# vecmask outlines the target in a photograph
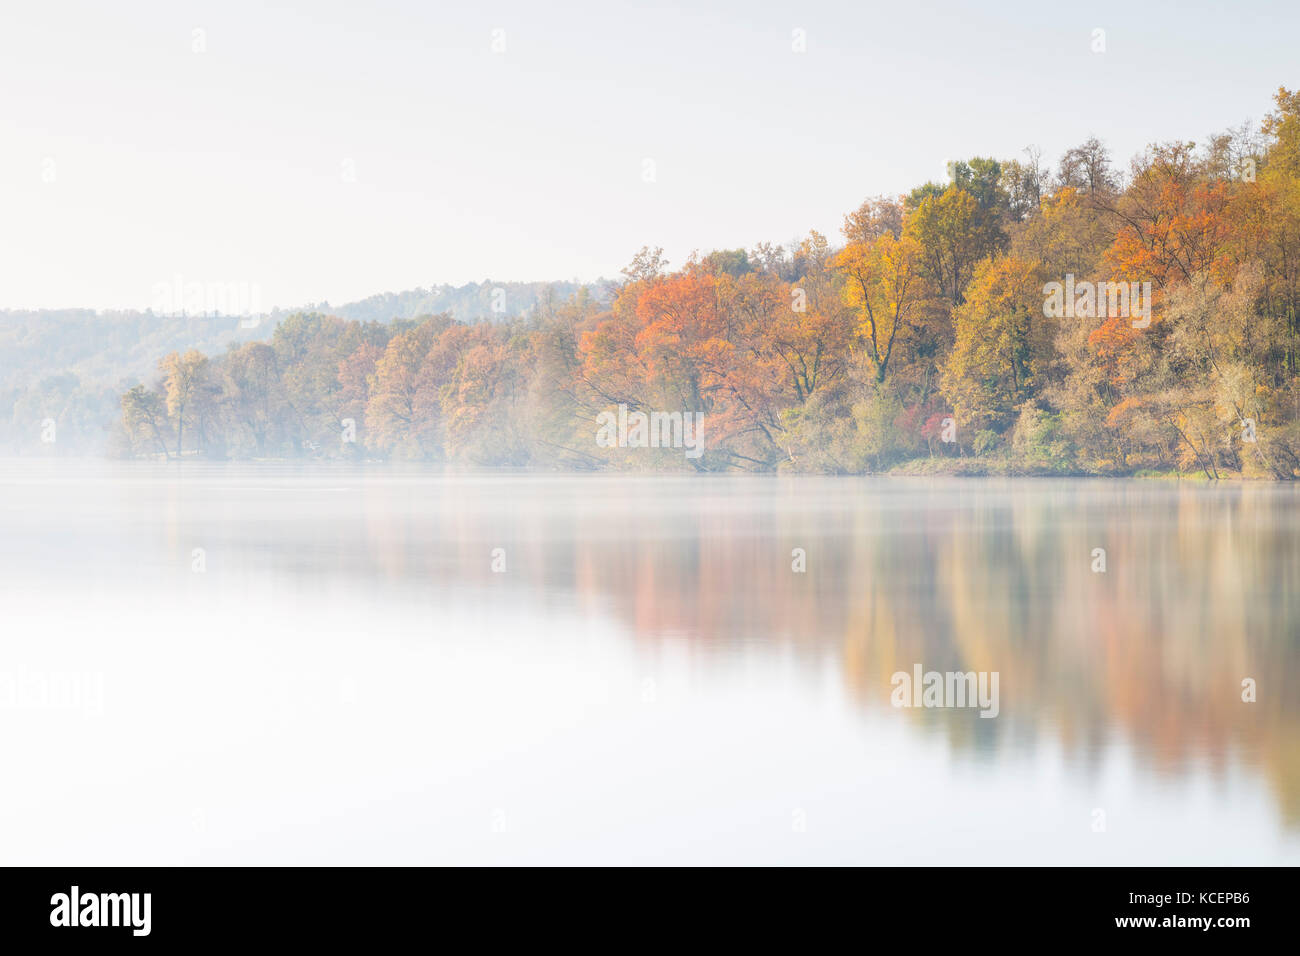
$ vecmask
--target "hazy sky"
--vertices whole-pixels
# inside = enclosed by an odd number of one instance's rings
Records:
[[[1276,86],[1300,86],[1300,4],[1293,0],[1236,4],[1189,2],[769,2],[762,0],[681,4],[598,2],[220,2],[26,3],[0,3],[0,307],[150,307],[159,282],[250,283],[266,307],[351,299],[440,282],[612,277],[645,244],[662,245],[675,265],[693,250],[787,241],[814,228],[838,238],[843,215],[865,197],[943,178],[947,160],[973,155],[1016,156],[1032,142],[1054,163],[1061,151],[1096,132],[1123,162],[1150,140],[1191,139],[1264,115]],[[1091,52],[1095,28],[1105,29],[1105,53]],[[795,29],[806,31],[806,53],[791,49]]]

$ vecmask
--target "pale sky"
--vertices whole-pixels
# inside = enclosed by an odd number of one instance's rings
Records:
[[[1300,86],[1300,4],[1292,0],[1231,4],[1200,2],[781,2],[750,0],[682,4],[599,2],[201,2],[137,0],[127,3],[0,0],[0,307],[148,308],[160,282],[249,283],[265,308],[350,300],[434,283],[614,277],[642,245],[660,245],[674,266],[698,250],[788,241],[814,228],[838,239],[843,215],[869,195],[896,193],[943,175],[948,160],[976,155],[1012,157],[1036,143],[1049,161],[1095,132],[1122,162],[1151,140],[1194,139],[1263,116],[1278,85]],[[806,31],[806,53],[791,49],[795,29]],[[1096,28],[1105,30],[1105,53],[1091,51]]]

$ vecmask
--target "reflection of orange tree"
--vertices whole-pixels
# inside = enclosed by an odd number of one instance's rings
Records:
[[[891,673],[921,663],[927,670],[999,671],[1002,719],[974,721],[970,712],[930,714],[925,722],[950,735],[955,746],[1008,746],[1008,726],[1031,724],[1057,738],[1072,757],[1094,762],[1107,740],[1119,735],[1133,745],[1147,769],[1170,774],[1200,759],[1221,766],[1234,757],[1265,767],[1291,824],[1300,823],[1300,702],[1285,676],[1300,673],[1300,558],[1287,489],[1250,485],[1220,489],[1074,483],[962,484],[726,481],[708,484],[594,478],[591,494],[568,482],[520,502],[517,486],[485,480],[469,495],[413,481],[403,508],[367,512],[369,538],[389,576],[415,577],[450,588],[491,585],[490,548],[508,548],[510,590],[540,599],[573,594],[580,614],[614,614],[647,646],[668,638],[692,641],[704,657],[724,656],[744,645],[791,647],[812,672],[835,653],[848,691],[866,707],[888,708]],[[791,572],[793,547],[808,551],[808,573]],[[1241,702],[1241,680],[1258,681],[1258,703]],[[1092,572],[1092,549],[1107,549],[1107,573]],[[1034,735],[1017,733],[1015,745],[1031,746]]]
[[[545,518],[521,512],[536,557],[511,568],[578,592],[581,608],[613,610],[644,641],[686,636],[711,653],[757,639],[795,646],[812,669],[838,641],[843,678],[865,706],[888,707],[890,674],[919,662],[929,670],[1000,671],[1003,720],[979,727],[966,713],[931,716],[958,744],[997,741],[1002,725],[1028,720],[1058,737],[1068,752],[1091,762],[1112,734],[1129,739],[1149,769],[1171,773],[1199,758],[1221,766],[1233,755],[1265,766],[1292,823],[1300,822],[1300,763],[1293,742],[1300,732],[1296,693],[1279,680],[1300,670],[1297,597],[1285,583],[1297,580],[1300,567],[1294,537],[1279,529],[1286,502],[1266,488],[1198,489],[1172,495],[1162,488],[1071,485],[1009,486],[1003,493],[954,483],[898,500],[846,498],[840,511],[817,507],[815,491],[772,510],[762,496],[751,505],[733,494],[670,500],[639,510],[592,514],[569,502]],[[809,552],[809,573],[792,573],[789,550],[798,545]],[[1247,676],[1259,681],[1260,702],[1242,703],[1240,682]],[[1093,573],[1091,551],[1107,548],[1108,572]]]
[[[878,688],[886,674],[920,660],[937,669],[1000,670],[1003,712],[1028,717],[1054,730],[1067,747],[1090,756],[1110,728],[1130,737],[1147,766],[1169,772],[1199,757],[1221,766],[1234,751],[1267,767],[1290,823],[1300,822],[1300,784],[1295,740],[1300,727],[1296,696],[1276,679],[1300,666],[1295,633],[1300,618],[1289,583],[1297,580],[1294,537],[1277,528],[1286,513],[1279,497],[1251,487],[1220,493],[1198,490],[1172,497],[1151,489],[1131,488],[1107,492],[1104,509],[1069,509],[1066,493],[1036,488],[998,512],[986,499],[932,522],[905,563],[935,567],[935,590],[927,602],[906,600],[908,591],[890,591],[894,622],[890,635],[860,628],[853,635],[867,645],[888,636],[896,657],[864,682]],[[1241,679],[1256,678],[1264,696],[1255,704],[1241,702]],[[1092,547],[1107,548],[1107,573],[1092,572]],[[877,555],[881,572],[902,562],[897,552]],[[937,630],[941,643],[916,638]]]

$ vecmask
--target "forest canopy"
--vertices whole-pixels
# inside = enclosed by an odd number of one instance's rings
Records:
[[[950,164],[948,182],[924,183],[905,195],[873,197],[845,215],[841,237],[810,234],[798,243],[700,253],[671,270],[658,249],[642,248],[607,301],[580,289],[506,322],[461,322],[446,314],[383,323],[306,311],[279,322],[270,340],[237,342],[220,355],[178,350],[161,359],[156,380],[127,389],[115,446],[122,456],[289,457],[421,460],[492,466],[867,473],[890,470],[1071,474],[1173,473],[1289,479],[1300,476],[1300,95],[1281,88],[1263,124],[1192,142],[1152,144],[1122,170],[1096,137],[1067,152],[1053,168],[1033,149],[1020,158],[975,157]],[[703,453],[693,458],[672,447],[620,447],[596,440],[599,417],[620,412],[693,415],[702,423]]]

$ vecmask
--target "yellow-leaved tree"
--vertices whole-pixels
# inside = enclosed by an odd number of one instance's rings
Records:
[[[959,424],[974,431],[989,430],[1001,434],[1013,423],[1017,406],[1034,392],[1051,361],[1054,324],[1044,316],[1043,276],[1039,264],[1010,255],[981,261],[966,292],[966,300],[954,313],[955,343],[943,370],[943,392],[952,404]]]
[[[835,257],[832,265],[844,278],[843,293],[845,302],[856,311],[858,318],[858,339],[862,342],[878,385],[887,380],[896,346],[922,321],[926,289],[922,272],[922,250],[917,242],[906,236],[898,239],[887,232],[870,242],[852,242]]]

